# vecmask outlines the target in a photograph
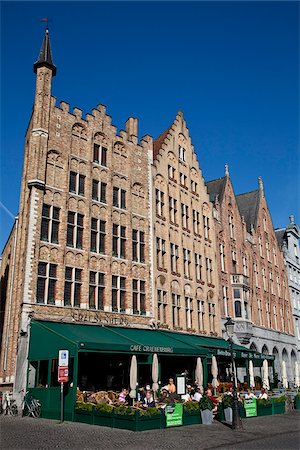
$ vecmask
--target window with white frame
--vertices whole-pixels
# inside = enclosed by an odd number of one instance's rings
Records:
[[[132,297],[133,305],[132,303],[133,314],[137,314],[144,315],[146,314],[145,297],[145,281],[136,279],[132,279]]]
[[[126,227],[118,224],[113,224],[113,231],[112,248],[112,252],[114,257],[122,258],[125,259],[126,257]]]
[[[42,211],[41,234],[41,240],[44,241],[56,244],[58,244],[59,225],[60,221],[59,218],[60,212],[60,208],[50,205],[43,204]]]
[[[259,249],[259,253],[261,257],[263,256],[263,252],[262,243],[261,236],[258,236]]]
[[[267,217],[263,216],[263,227],[265,232],[267,232],[267,223],[266,218]]]
[[[269,272],[270,287],[271,293],[272,294],[274,294],[274,287],[273,280],[273,276],[272,272]]]
[[[257,298],[257,307],[258,313],[259,325],[262,326],[262,306],[261,299]]]
[[[274,329],[276,330],[278,329],[277,318],[277,309],[275,304],[273,307],[274,323]]]
[[[210,303],[208,304],[209,312],[209,321],[210,331],[213,332],[215,331],[215,305],[214,303]]]
[[[230,212],[228,217],[229,227],[229,232],[230,238],[234,239],[235,234],[234,233],[234,219],[232,214]]]
[[[184,173],[180,173],[180,185],[185,188],[187,188],[187,177]]]
[[[255,286],[258,287],[259,287],[259,283],[258,270],[258,266],[256,262],[253,264],[253,268],[255,280]]]
[[[211,284],[212,282],[212,270],[213,272],[212,263],[212,259],[208,258],[206,258],[206,274],[207,282]]]
[[[277,265],[277,256],[275,246],[273,246],[273,256],[274,264]]]
[[[198,190],[198,185],[196,181],[195,180],[191,180],[191,189],[192,193],[197,194]]]
[[[266,309],[266,313],[267,323],[267,327],[270,328],[271,326],[270,314],[270,310],[269,303],[267,302],[265,303]]]
[[[93,179],[92,182],[92,199],[99,202],[106,203],[106,198],[107,184],[103,182],[96,180]]]
[[[90,248],[91,252],[100,253],[105,254],[105,250],[106,230],[106,222],[102,220],[91,217],[91,241]]]
[[[69,188],[69,192],[73,193],[77,195],[84,196],[85,188],[85,176],[81,174],[74,172],[70,171]]]
[[[157,264],[157,268],[160,269],[164,269],[165,267],[165,256],[166,252],[165,247],[165,240],[157,237],[156,240],[156,248]]]
[[[173,327],[180,327],[180,295],[175,293],[172,293],[172,319]]]
[[[296,244],[294,244],[294,254],[297,261],[298,261],[299,257],[298,250],[298,245]]]
[[[174,198],[169,196],[169,219],[171,223],[176,224],[177,222],[177,200]]]
[[[266,250],[267,260],[270,261],[270,249],[269,242],[267,241],[265,242],[266,248]]]
[[[156,215],[160,217],[163,217],[164,213],[164,193],[158,189],[156,189]]]
[[[83,249],[83,233],[84,225],[83,227],[84,218],[83,214],[76,212],[69,211],[68,213],[67,224],[67,246],[79,249]]]
[[[192,213],[193,215],[193,230],[195,235],[199,236],[200,234],[200,213],[197,211],[193,209]]]
[[[224,271],[225,271],[225,245],[222,243],[221,242],[219,246],[220,250],[220,254],[221,270]]]
[[[179,158],[181,161],[185,161],[186,159],[186,150],[180,145],[179,144],[178,153]]]
[[[122,209],[126,209],[126,192],[125,190],[118,187],[113,187],[113,206]]]
[[[137,262],[144,263],[145,261],[145,233],[142,231],[133,229],[132,232],[132,259]]]
[[[234,299],[234,305],[235,313],[235,317],[240,318],[242,317],[241,297],[241,293],[240,289],[233,289]]]
[[[103,146],[98,144],[94,144],[93,151],[93,162],[94,162],[101,165],[102,166],[106,167],[107,165],[107,148]]]
[[[195,266],[196,280],[197,282],[202,281],[202,256],[200,254],[196,253],[195,254]]]
[[[187,230],[189,227],[189,209],[187,205],[182,203],[181,205],[182,223],[182,227]]]
[[[266,271],[263,267],[262,271],[263,285],[264,292],[265,291],[267,291],[267,286],[266,275]]]
[[[167,298],[167,293],[165,290],[159,289],[157,290],[158,306],[158,321],[161,323],[166,323],[166,318]]]
[[[243,275],[247,276],[248,274],[247,258],[248,257],[244,256],[242,257],[243,271]]]
[[[112,311],[115,312],[125,312],[126,306],[126,278],[121,276],[112,275]]]
[[[289,277],[290,281],[293,281],[293,273],[292,268],[289,264]]]
[[[185,297],[185,301],[186,317],[186,327],[187,329],[191,329],[193,326],[193,316],[192,318],[193,312],[193,302],[191,297]]]
[[[176,171],[174,167],[172,165],[168,165],[168,175],[170,179],[174,181],[176,177]]]
[[[209,239],[210,233],[210,229],[209,218],[205,215],[203,215],[204,234],[205,239]]]
[[[89,276],[89,309],[103,310],[104,308],[104,303],[105,281],[105,274],[100,272],[90,271]]]
[[[81,300],[82,278],[82,269],[71,267],[65,267],[65,276],[64,299],[64,306],[80,307]]]
[[[179,269],[178,265],[179,257],[179,249],[178,245],[174,244],[175,243],[170,243],[170,247],[171,265],[171,272],[175,274],[177,274]]]
[[[57,265],[55,264],[43,262],[39,262],[38,267],[37,289],[36,294],[36,302],[39,303],[54,305],[55,303],[56,292],[57,272]]]
[[[198,322],[198,330],[199,332],[203,332],[204,330],[204,326],[205,320],[204,316],[205,314],[205,308],[204,301],[202,300],[197,300],[197,304]]]
[[[228,288],[227,286],[223,286],[222,288],[223,296],[223,306],[224,316],[227,317],[228,315]]]
[[[281,329],[283,331],[285,331],[284,319],[283,314],[283,310],[281,306],[280,309],[280,313]]]
[[[276,279],[277,289],[277,293],[279,297],[281,296],[280,283],[279,277],[277,274]]]
[[[184,269],[184,275],[186,278],[190,278],[191,274],[190,268],[191,260],[191,251],[187,249],[183,249],[183,253]]]

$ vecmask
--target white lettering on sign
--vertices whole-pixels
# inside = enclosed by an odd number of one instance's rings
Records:
[[[153,346],[132,345],[131,345],[130,347],[130,351],[137,352],[138,352],[157,353],[155,352],[163,353],[173,353],[174,351],[173,347],[169,347]]]

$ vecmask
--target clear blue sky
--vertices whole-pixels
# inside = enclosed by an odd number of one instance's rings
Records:
[[[299,200],[299,2],[120,2],[1,2],[1,200],[14,215],[18,212],[19,195],[23,157],[24,136],[31,113],[35,84],[35,77],[32,66],[38,55],[44,32],[44,25],[39,18],[51,17],[50,32],[53,55],[57,70],[52,93],[59,101],[64,100],[88,113],[99,103],[105,104],[116,126],[121,130],[129,116],[139,117],[139,135],[149,134],[156,138],[172,122],[178,110],[183,110],[205,179],[210,180],[224,175],[224,165],[227,161],[236,194],[257,189],[257,176],[262,175],[268,203],[275,227],[285,226],[292,212],[300,223]],[[4,245],[14,221],[1,207],[0,249]]]

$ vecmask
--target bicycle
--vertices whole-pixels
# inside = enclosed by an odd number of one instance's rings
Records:
[[[8,392],[4,393],[4,398],[3,413],[6,415],[18,416],[18,408],[15,402],[15,399],[12,398],[12,394],[11,392]]]
[[[31,395],[32,396],[27,397],[28,392],[26,392],[26,393],[23,400],[22,411],[22,415],[30,417],[31,416],[35,418],[39,418],[41,413],[41,403]]]

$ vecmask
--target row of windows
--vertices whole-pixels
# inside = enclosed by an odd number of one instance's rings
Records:
[[[58,244],[59,226],[59,208],[47,205],[43,205],[42,221],[41,228],[41,240],[53,243]],[[67,246],[79,249],[83,249],[84,216],[77,212],[69,211],[67,219]],[[105,254],[106,252],[106,221],[99,219],[91,218],[90,243],[90,251]],[[126,227],[117,224],[113,224],[112,233],[112,252],[113,256],[121,258],[126,258]],[[132,260],[138,262],[145,262],[145,232],[133,229],[132,232]]]
[[[170,180],[176,183],[177,183],[177,175],[176,170],[172,165],[168,165],[168,176]],[[187,176],[183,173],[179,172],[179,181],[182,188],[188,189],[188,180]],[[195,180],[191,180],[190,186],[191,190],[192,193],[198,195],[198,185],[196,181]]]
[[[145,299],[146,299],[145,288],[145,281],[136,279],[132,279],[132,301],[130,306],[127,305],[126,278],[121,276],[112,275],[111,281],[112,285],[112,296],[111,305],[112,311],[121,312],[125,312],[126,307],[130,307],[134,314],[145,314],[146,310]],[[38,274],[36,298],[38,303],[54,305],[56,300],[57,274],[57,265],[50,263],[40,262],[38,266]],[[64,296],[63,302],[64,306],[80,307],[82,299],[82,269],[71,267],[65,267],[65,273]],[[89,309],[103,310],[104,306],[106,278],[105,274],[100,272],[89,271]]]
[[[172,323],[173,327],[182,327],[183,325],[181,322],[182,319],[180,309],[183,308],[185,321],[185,325],[186,329],[192,329],[196,326],[201,333],[205,328],[205,314],[208,314],[205,310],[205,301],[198,299],[194,299],[185,295],[182,306],[181,301],[181,295],[174,293],[171,294],[172,306]],[[167,310],[168,306],[167,297],[167,291],[160,289],[157,290],[158,308],[158,320],[163,323],[167,323]],[[214,303],[208,302],[209,331],[215,332],[215,320],[216,312]],[[194,301],[196,301],[197,309],[197,325],[194,324],[194,316],[193,312],[194,308]]]

